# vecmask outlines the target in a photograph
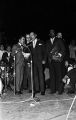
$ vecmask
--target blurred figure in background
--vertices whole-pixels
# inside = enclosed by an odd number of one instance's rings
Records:
[[[11,47],[9,46],[7,46],[6,50],[3,54],[2,59],[3,62],[5,62],[7,66],[8,66],[11,54]]]
[[[0,45],[0,62],[2,59],[3,54],[5,51],[4,50],[4,46],[2,45]]]
[[[75,86],[76,82],[76,63],[73,63],[71,59],[69,61],[65,61],[65,65],[67,70],[67,72],[63,79],[62,80],[65,84],[64,89],[65,87],[66,92],[71,94],[76,92]]]
[[[61,62],[62,66],[62,78],[65,76],[66,72],[65,61],[69,59],[69,55],[68,50],[69,52],[68,47],[69,46],[65,44],[67,44],[65,40],[64,41],[63,36],[61,32],[58,32],[57,34],[57,38],[62,40],[63,43],[65,47],[65,52],[62,63]]]
[[[50,79],[50,93],[52,94],[58,92],[58,94],[62,94],[63,93],[63,89],[62,76],[62,63],[65,52],[65,48],[64,44],[62,40],[62,34],[60,33],[57,34],[57,37],[55,37],[55,31],[54,30],[50,30],[50,38],[47,44],[46,45],[46,59],[44,60],[48,60],[49,65]]]
[[[69,46],[70,58],[76,61],[76,49],[75,40],[71,40],[71,41]]]
[[[7,80],[7,87],[11,89],[10,85],[11,83],[11,78],[10,76],[9,78],[10,74],[14,74],[12,73],[13,71],[12,67],[13,61],[14,61],[12,56],[11,55],[11,46],[7,46],[6,51],[3,53],[2,60],[5,64],[6,66],[6,72],[8,73]]]

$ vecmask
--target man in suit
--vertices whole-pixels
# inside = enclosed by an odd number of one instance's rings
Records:
[[[24,36],[23,38],[22,36],[19,40],[18,44],[13,46],[12,51],[12,55],[15,55],[15,64],[16,78],[16,94],[22,94],[21,89],[21,87],[23,79],[23,75],[24,63],[24,59],[23,50],[23,46],[22,45],[24,44],[25,40]]]
[[[62,67],[61,69],[62,64],[62,60],[64,56],[65,52],[65,49],[62,39],[58,38],[55,37],[55,31],[54,30],[50,30],[50,39],[46,45],[46,58],[45,56],[46,60],[48,60],[49,65],[50,77],[50,87],[51,93],[56,93],[58,90],[58,94],[62,94],[63,90],[62,75]]]
[[[30,89],[32,89],[31,86],[31,62],[30,64],[31,60],[31,54],[28,59],[25,58],[24,61],[24,73],[23,78],[22,89],[26,89],[24,90],[28,89],[29,94],[32,90]],[[26,48],[25,46],[23,50],[25,54],[26,53],[32,54],[30,52],[30,50],[28,46]],[[30,38],[29,34],[26,34],[26,37],[27,45],[28,43],[30,39]]]
[[[45,88],[43,74],[43,67],[42,66],[43,56],[42,52],[43,54],[42,50],[43,52],[43,43],[39,40],[38,39],[36,36],[37,36],[35,33],[31,32],[30,34],[30,38],[32,42],[32,43],[30,47],[32,56],[32,60],[33,64],[32,63],[33,69],[33,76],[34,90],[35,93],[40,92],[41,92],[41,95],[45,95]]]

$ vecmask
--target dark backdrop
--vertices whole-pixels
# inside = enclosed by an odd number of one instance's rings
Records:
[[[25,35],[25,34],[30,32],[32,31],[36,32],[39,38],[43,40],[47,40],[49,36],[48,37],[50,28],[51,29],[55,29],[57,33],[59,31],[63,33],[64,38],[68,40],[69,42],[72,39],[76,39],[76,19],[76,3],[72,0],[50,0],[50,2],[46,1],[42,2],[44,1],[23,0],[20,1],[16,0],[1,0],[0,3],[0,31],[3,32],[3,36],[7,36],[2,40],[3,43],[7,43],[8,42],[10,44],[16,43],[18,39],[18,35],[21,34]]]

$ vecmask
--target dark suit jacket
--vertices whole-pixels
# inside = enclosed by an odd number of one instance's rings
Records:
[[[23,57],[21,46],[18,44],[17,44],[13,46],[12,50],[12,54],[16,56],[16,65],[19,64],[23,64],[24,60],[24,55]],[[16,51],[17,51],[17,52],[16,53]]]
[[[53,45],[49,39],[48,43],[46,45],[46,52],[45,57],[45,61],[50,60],[48,59],[52,59],[52,54],[51,56],[50,53],[55,47],[57,48],[57,52],[58,52],[62,54],[62,58],[64,58],[65,52],[65,47],[62,39],[55,38],[55,39],[53,43]],[[51,58],[50,58],[50,57],[51,57]]]
[[[43,51],[44,53],[43,48],[43,42],[39,40],[39,42],[38,40],[34,49],[32,44],[30,48],[31,49],[32,59],[34,62],[35,63],[39,63],[37,64],[42,63],[43,57]]]
[[[23,64],[24,62],[24,56],[23,56],[21,47],[18,43],[17,45],[17,49],[18,51],[16,55],[16,64]]]

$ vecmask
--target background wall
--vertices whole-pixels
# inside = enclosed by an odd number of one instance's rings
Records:
[[[16,37],[20,34],[25,34],[30,32],[31,31],[35,31],[41,39],[46,40],[48,39],[49,30],[52,28],[56,30],[56,32],[60,31],[62,32],[64,37],[70,41],[70,39],[76,39],[76,20],[76,3],[72,0],[52,0],[51,2],[45,1],[44,2],[42,1],[23,0],[19,1],[14,0],[10,0],[4,1],[6,0],[1,0],[0,3],[0,30],[1,32],[5,32],[5,36],[7,36],[7,39],[4,39],[3,42],[6,40],[7,43],[7,41],[11,44],[15,42],[17,42],[16,39]]]

